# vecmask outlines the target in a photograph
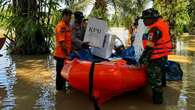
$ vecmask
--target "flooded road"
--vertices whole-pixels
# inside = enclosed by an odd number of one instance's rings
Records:
[[[5,110],[29,110],[33,109],[40,110],[93,110],[93,106],[91,101],[89,101],[88,97],[78,91],[74,89],[70,89],[66,91],[61,91],[59,92],[55,90],[55,68],[54,61],[51,56],[46,55],[40,56],[12,56],[6,55],[6,51],[4,47],[4,49],[0,50],[0,54],[4,54],[0,59],[0,109]],[[195,110],[195,46],[195,37],[184,36],[178,39],[177,46],[176,55],[169,56],[169,59],[176,61],[180,63],[184,73],[183,81],[175,82],[168,82],[168,85],[165,89],[165,97],[164,104],[160,105],[156,105],[152,104],[151,98],[151,94],[150,89],[146,88],[139,91],[134,92],[126,93],[120,96],[114,98],[106,103],[102,106],[102,110],[166,110]]]

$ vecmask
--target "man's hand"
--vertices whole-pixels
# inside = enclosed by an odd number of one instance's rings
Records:
[[[145,44],[149,47],[153,47],[154,45],[155,44],[151,41],[147,41],[147,44]]]
[[[84,42],[82,45],[83,50],[84,49],[88,49],[90,45],[89,46],[89,42]]]

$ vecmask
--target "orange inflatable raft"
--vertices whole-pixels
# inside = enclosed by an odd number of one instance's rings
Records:
[[[75,88],[95,98],[98,104],[101,104],[115,96],[119,95],[127,91],[131,91],[142,87],[146,85],[147,83],[146,77],[145,68],[141,68],[131,65],[127,65],[125,61],[124,60],[110,61],[106,61],[98,63],[94,63],[87,61],[83,61],[76,59],[72,60],[74,61],[66,61],[63,69],[61,74],[69,83],[71,87]]]

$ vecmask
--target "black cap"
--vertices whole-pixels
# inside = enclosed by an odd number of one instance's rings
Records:
[[[78,20],[83,20],[84,16],[82,12],[78,11],[77,10],[74,14],[75,19]]]
[[[65,8],[62,12],[62,16],[67,15],[72,15],[72,11],[71,10],[66,8],[66,10]]]
[[[142,19],[153,18],[159,18],[160,16],[158,11],[153,8],[149,8],[149,9],[143,11],[142,14],[142,18],[141,16]]]

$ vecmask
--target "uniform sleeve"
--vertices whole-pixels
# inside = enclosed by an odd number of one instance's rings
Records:
[[[148,36],[148,40],[149,40],[155,43],[156,42],[162,37],[162,33],[159,29],[154,27],[155,28],[151,28],[153,29],[149,30]]]
[[[56,30],[56,39],[59,43],[60,42],[65,40],[65,32],[66,34],[65,30],[66,31],[65,27],[61,25],[57,25],[56,28],[55,32]]]

